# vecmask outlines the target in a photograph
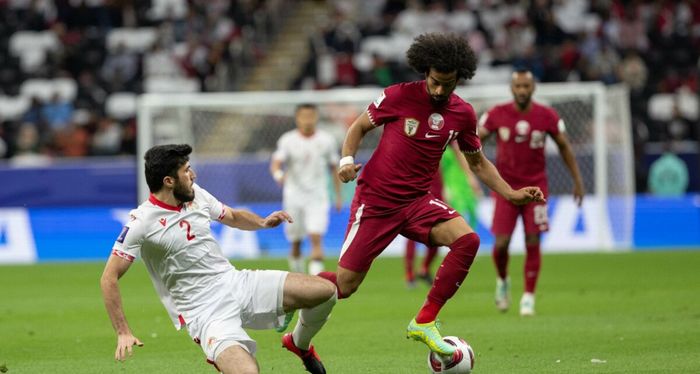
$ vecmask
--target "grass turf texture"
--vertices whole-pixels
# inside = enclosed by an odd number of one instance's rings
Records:
[[[665,251],[634,253],[545,255],[537,302],[537,317],[519,318],[516,305],[506,314],[497,313],[493,304],[494,272],[489,256],[479,256],[466,283],[441,313],[444,335],[458,335],[470,342],[476,353],[475,373],[700,373],[700,251]],[[0,267],[0,371],[11,373],[172,373],[214,372],[185,331],[177,332],[171,324],[153,289],[144,267],[138,261],[120,282],[125,310],[133,331],[145,344],[126,362],[118,363],[113,360],[116,339],[102,303],[98,282],[103,264],[91,263]],[[427,350],[422,344],[404,339],[405,328],[426,296],[427,285],[408,291],[404,285],[401,259],[379,259],[357,294],[337,304],[330,321],[315,340],[317,349],[330,373],[425,373]],[[304,373],[300,360],[280,347],[278,332],[271,331],[250,331],[258,343],[258,358],[262,373]],[[513,304],[518,302],[522,287],[522,256],[512,256]],[[233,262],[240,268],[285,268],[286,259]],[[605,363],[592,363],[593,358]]]

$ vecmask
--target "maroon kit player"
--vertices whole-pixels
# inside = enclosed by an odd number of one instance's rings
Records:
[[[444,341],[436,325],[436,318],[441,308],[455,293],[465,278],[479,247],[479,237],[457,211],[428,192],[436,175],[443,152],[452,141],[457,141],[472,170],[485,184],[511,202],[521,204],[544,200],[539,187],[524,187],[515,191],[503,180],[492,163],[482,155],[475,114],[472,106],[453,93],[459,81],[471,79],[476,69],[477,58],[466,41],[455,35],[433,33],[417,36],[407,52],[409,66],[423,76],[423,80],[390,86],[351,124],[344,141],[338,174],[341,181],[348,182],[357,178],[361,170],[351,208],[351,213],[336,273],[324,272],[318,274],[336,284],[339,298],[346,298],[356,292],[370,268],[373,261],[397,235],[431,246],[448,246],[450,250],[439,267],[425,302],[407,328],[407,337],[423,342],[434,352],[446,356],[453,355],[455,348]],[[378,126],[384,126],[380,141],[367,165],[355,163],[354,158],[363,137]]]
[[[584,188],[578,167],[565,133],[565,124],[553,108],[533,101],[532,97],[535,87],[533,76],[530,71],[515,71],[512,76],[511,87],[514,100],[504,104],[496,106],[482,116],[479,123],[479,135],[482,140],[492,134],[496,134],[497,150],[496,166],[505,181],[515,188],[537,185],[547,197],[547,183],[545,157],[545,141],[547,135],[551,136],[559,148],[560,154],[573,178],[574,184],[573,196],[580,207],[584,194]],[[526,316],[535,315],[535,287],[539,275],[541,262],[540,239],[541,233],[548,230],[547,203],[543,202],[519,206],[496,194],[492,231],[495,237],[495,243],[492,254],[498,274],[495,299],[498,310],[506,311],[510,304],[510,282],[507,272],[508,258],[508,247],[518,216],[522,216],[525,232],[526,257],[525,261],[524,278],[525,290],[520,302],[520,314]]]

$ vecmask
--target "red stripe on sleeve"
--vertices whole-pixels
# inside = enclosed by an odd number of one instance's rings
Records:
[[[119,250],[115,249],[114,248],[112,254],[122,258],[130,262],[133,262],[135,258],[135,257],[129,254]]]

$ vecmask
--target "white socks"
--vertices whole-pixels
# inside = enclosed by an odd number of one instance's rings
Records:
[[[313,260],[313,259],[309,261],[308,269],[308,273],[311,275],[318,275],[320,272],[324,271],[324,265],[322,260]]]
[[[291,272],[302,273],[304,272],[304,259],[301,257],[296,258],[292,257],[288,257],[289,268]]]
[[[312,308],[306,309],[301,309],[299,312],[299,318],[292,334],[295,345],[302,350],[308,350],[312,339],[324,325],[328,319],[331,311],[337,300],[337,293],[326,301]]]
[[[303,273],[305,272],[305,262],[303,257],[296,258],[292,257],[288,257],[288,261],[290,272]],[[309,261],[308,268],[308,274],[312,275],[316,275],[321,272],[325,270],[324,264],[322,260],[313,260],[313,259]]]

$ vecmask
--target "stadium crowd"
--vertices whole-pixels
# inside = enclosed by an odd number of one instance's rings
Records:
[[[144,92],[203,91],[237,91],[248,71],[264,57],[268,41],[277,33],[286,13],[302,0],[149,0],[0,0],[0,156],[22,163],[47,157],[132,154],[135,147],[135,95]],[[291,89],[324,89],[341,86],[385,86],[415,77],[406,64],[402,53],[417,34],[432,31],[456,32],[467,37],[481,60],[473,83],[506,83],[514,67],[529,67],[540,82],[585,81],[599,80],[607,84],[624,83],[630,87],[635,142],[639,146],[647,142],[700,141],[698,90],[700,46],[700,1],[600,0],[385,0],[370,1],[328,0],[329,15],[322,20],[321,30],[310,37],[311,55],[302,73]]]

